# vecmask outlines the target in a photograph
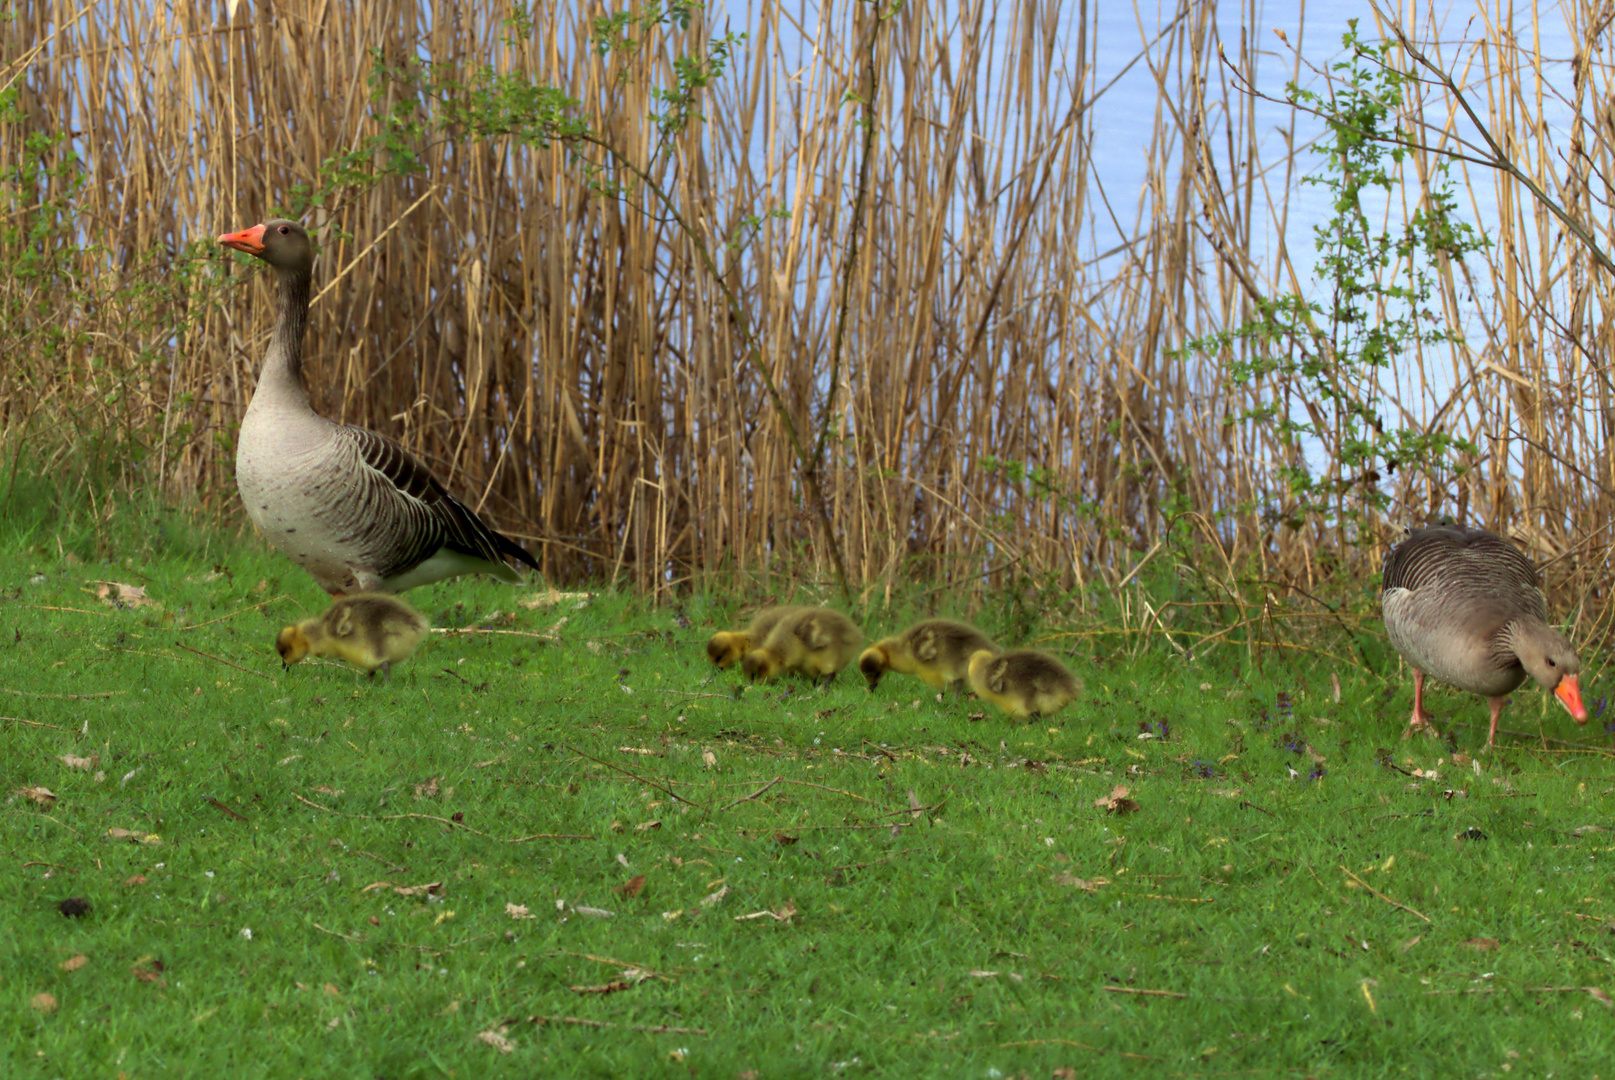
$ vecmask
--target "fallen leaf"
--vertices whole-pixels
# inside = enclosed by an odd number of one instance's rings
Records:
[[[524,920],[533,919],[534,917],[526,906],[507,902],[505,909],[506,913],[514,920]]]
[[[392,888],[397,895],[408,897],[435,895],[441,896],[444,892],[442,880],[415,886],[397,886],[389,881],[383,880],[364,886],[360,892],[366,892],[386,888]]]
[[[83,954],[78,954],[63,961],[58,965],[60,969],[65,972],[70,972],[78,970],[88,964],[89,958]]]
[[[25,786],[17,790],[16,794],[24,796],[42,806],[49,806],[55,804],[58,797],[48,789],[41,786]]]
[[[475,1039],[495,1049],[501,1053],[512,1053],[516,1046],[499,1030],[490,1029],[476,1033]]]
[[[1402,952],[1408,952],[1422,940],[1422,935],[1417,935],[1399,944],[1398,948]]]
[[[712,906],[721,902],[729,891],[729,887],[725,885],[703,898],[699,903],[703,906]]]
[[[124,883],[127,887],[135,887],[147,884],[148,880],[144,875],[136,874],[127,878]]]
[[[777,922],[790,922],[798,912],[793,900],[788,900],[784,906],[777,910],[767,910],[735,916],[733,921],[750,921],[765,917],[770,918]]]
[[[111,581],[99,581],[95,593],[96,597],[108,605],[117,608],[136,608],[148,606],[155,606],[155,602],[149,598],[144,587]]]
[[[1136,801],[1127,797],[1129,790],[1126,785],[1116,785],[1108,796],[1104,796],[1094,801],[1094,805],[1114,814],[1125,814],[1137,811],[1140,807]]]
[[[518,605],[531,610],[554,606],[559,604],[575,602],[577,611],[587,606],[591,598],[591,594],[584,592],[565,592],[550,588],[543,592],[522,598],[517,601]]]
[[[161,838],[156,834],[145,833],[114,827],[107,830],[105,837],[112,840],[127,840],[132,843],[154,845],[161,843]]]
[[[636,983],[626,980],[616,980],[609,983],[593,986],[569,986],[573,992],[581,994],[607,994],[632,988]]]
[[[1600,1003],[1606,1007],[1615,1007],[1615,999],[1612,999],[1610,994],[1600,988],[1590,986],[1585,988],[1588,994]]]
[[[606,918],[614,917],[614,913],[610,910],[587,906],[574,906],[570,909],[580,915],[589,917]]]
[[[641,823],[635,826],[635,831],[647,831],[661,828],[663,823],[659,820],[650,820]]]
[[[1102,877],[1089,880],[1078,877],[1067,871],[1063,871],[1054,878],[1056,884],[1064,886],[1072,886],[1088,892],[1096,892],[1101,888],[1109,884],[1109,879]]]
[[[417,801],[434,798],[439,794],[438,777],[435,776],[424,782],[414,784],[414,797]]]
[[[92,771],[97,767],[99,759],[98,755],[87,758],[64,753],[58,758],[69,767],[86,771]]]
[[[1459,943],[1480,952],[1496,951],[1499,947],[1499,939],[1482,937],[1475,937],[1463,941]]]
[[[999,972],[977,969],[972,969],[967,972],[968,977],[979,978],[993,978],[998,976]]]
[[[46,1013],[54,1011],[58,1007],[57,999],[49,993],[40,993],[33,996],[30,1000],[30,1005],[35,1011]]]
[[[712,768],[716,767],[717,761],[715,754],[709,749],[703,749],[702,755],[703,762],[706,768]]]
[[[645,875],[641,874],[633,877],[621,885],[616,887],[615,891],[624,897],[631,899],[638,896],[643,889],[645,882]]]
[[[132,972],[136,979],[143,982],[152,983],[160,982],[164,966],[161,961],[147,957],[136,963],[132,968]],[[140,965],[149,960],[149,967]]]
[[[334,797],[339,797],[344,793],[343,789],[335,789],[324,785],[320,785],[313,788],[314,792]]]

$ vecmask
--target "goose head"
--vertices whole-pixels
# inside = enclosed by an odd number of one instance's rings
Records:
[[[297,271],[306,273],[312,268],[313,250],[307,233],[298,222],[281,219],[272,219],[246,229],[218,236],[216,241],[225,246],[254,256],[281,270]]]
[[[1510,628],[1509,644],[1527,673],[1537,682],[1555,694],[1577,723],[1586,724],[1588,715],[1579,694],[1579,658],[1569,640],[1559,631],[1545,624],[1530,623],[1523,626],[1516,624]]]

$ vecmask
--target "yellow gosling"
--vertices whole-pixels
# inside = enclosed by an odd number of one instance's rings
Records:
[[[859,660],[859,667],[873,693],[886,671],[916,676],[932,688],[957,690],[968,680],[970,660],[977,651],[1000,652],[999,647],[981,631],[965,623],[944,619],[927,619],[915,624],[900,634],[886,638],[864,650]]]
[[[286,668],[309,655],[337,658],[364,670],[373,677],[378,669],[389,679],[391,664],[405,660],[413,654],[429,629],[428,619],[396,597],[385,594],[360,593],[340,598],[321,615],[283,628],[277,637],[276,646]]]
[[[1056,658],[1035,650],[1022,649],[999,653],[984,649],[974,653],[968,665],[969,684],[979,697],[994,704],[1016,719],[1036,718],[1056,712],[1075,699],[1082,689],[1082,683]]]
[[[803,674],[813,679],[829,681],[856,656],[863,639],[860,631],[844,614],[827,608],[800,608],[790,612],[780,620],[759,646],[746,653],[742,661],[742,669],[751,680],[773,678],[782,673]]]
[[[707,644],[707,654],[714,664],[723,669],[729,668],[742,659],[747,652],[764,641],[768,635],[784,616],[799,609],[793,606],[780,606],[758,610],[745,630],[720,631],[712,635]]]

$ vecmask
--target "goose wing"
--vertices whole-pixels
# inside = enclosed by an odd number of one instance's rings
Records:
[[[1429,597],[1430,603],[1442,606],[1474,604],[1508,615],[1529,614],[1546,619],[1546,603],[1540,588],[1540,576],[1528,557],[1508,539],[1482,529],[1442,526],[1418,530],[1390,550],[1383,567],[1382,593],[1400,589]]]
[[[530,554],[516,542],[489,527],[478,515],[450,494],[421,462],[397,443],[371,430],[345,425],[338,431],[354,450],[365,471],[367,500],[374,520],[387,522],[393,534],[392,556],[379,572],[387,579],[409,572],[442,548],[500,565],[512,558],[536,570],[539,566]]]

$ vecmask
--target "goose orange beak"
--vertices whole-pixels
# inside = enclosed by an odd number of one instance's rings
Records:
[[[1581,700],[1579,689],[1578,677],[1573,674],[1562,677],[1553,693],[1559,698],[1577,724],[1585,724],[1588,720],[1588,714]]]
[[[265,230],[264,225],[260,224],[234,233],[221,234],[216,241],[228,247],[252,255],[261,255],[265,249],[263,238]]]

